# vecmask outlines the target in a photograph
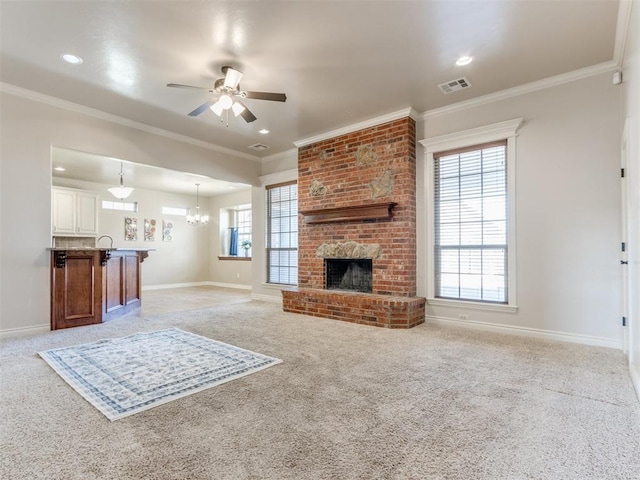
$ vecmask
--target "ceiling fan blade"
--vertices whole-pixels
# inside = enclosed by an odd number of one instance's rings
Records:
[[[258,92],[244,91],[240,93],[243,98],[263,100],[268,100],[272,101],[285,102],[286,100],[286,95],[282,93]]]
[[[168,83],[166,87],[181,88],[191,89],[204,90],[208,90],[209,92],[213,92],[213,90],[209,88],[205,87],[194,86],[181,84],[172,83]]]
[[[213,99],[203,104],[188,114],[188,116],[198,116],[209,108],[216,103],[217,99]]]
[[[245,108],[240,114],[244,120],[248,123],[250,123],[256,120],[257,118],[250,110],[243,105]]]
[[[243,73],[232,68],[227,66],[226,66],[221,69],[225,75],[224,86],[234,90],[238,87],[240,81],[243,75]]]

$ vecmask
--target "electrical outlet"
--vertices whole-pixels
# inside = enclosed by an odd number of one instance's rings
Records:
[[[468,315],[466,314],[458,314],[458,318],[461,320],[466,320],[468,319]]]
[[[237,273],[237,277],[239,280],[240,276],[240,273]]]

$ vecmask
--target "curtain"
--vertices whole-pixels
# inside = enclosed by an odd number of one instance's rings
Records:
[[[236,227],[229,227],[230,231],[229,242],[229,255],[232,256],[237,256],[237,252],[238,228]]]

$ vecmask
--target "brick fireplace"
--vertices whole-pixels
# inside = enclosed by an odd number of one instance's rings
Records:
[[[407,117],[301,147],[298,152],[298,196],[299,200],[298,287],[283,290],[283,306],[285,311],[391,328],[409,328],[425,321],[425,299],[416,295],[416,184],[415,121]],[[327,261],[343,269],[342,275],[348,277],[327,288]],[[370,268],[370,279],[362,277],[363,271]]]

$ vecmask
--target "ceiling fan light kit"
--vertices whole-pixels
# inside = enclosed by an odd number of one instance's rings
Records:
[[[225,94],[219,98],[218,102],[221,106],[222,108],[226,110],[230,108],[233,104],[233,100],[232,99],[229,95]]]
[[[216,116],[221,116],[222,113],[224,109],[220,103],[221,102],[216,102],[215,104],[210,107],[210,108],[214,114],[218,115]]]
[[[167,84],[168,87],[178,88],[199,89],[206,90],[215,95],[219,95],[218,100],[213,99],[206,102],[198,107],[188,114],[190,116],[197,116],[209,109],[224,121],[223,115],[226,111],[227,125],[228,128],[228,111],[232,110],[235,116],[242,116],[244,120],[248,123],[254,122],[257,118],[244,104],[234,99],[245,99],[265,100],[282,102],[286,102],[286,95],[282,93],[261,92],[241,91],[239,83],[243,75],[240,71],[234,69],[228,66],[223,66],[222,71],[225,77],[215,81],[213,89],[206,87],[199,87],[195,86],[171,83]]]
[[[237,102],[232,105],[232,110],[236,117],[242,113],[246,108],[246,107],[238,102]]]

